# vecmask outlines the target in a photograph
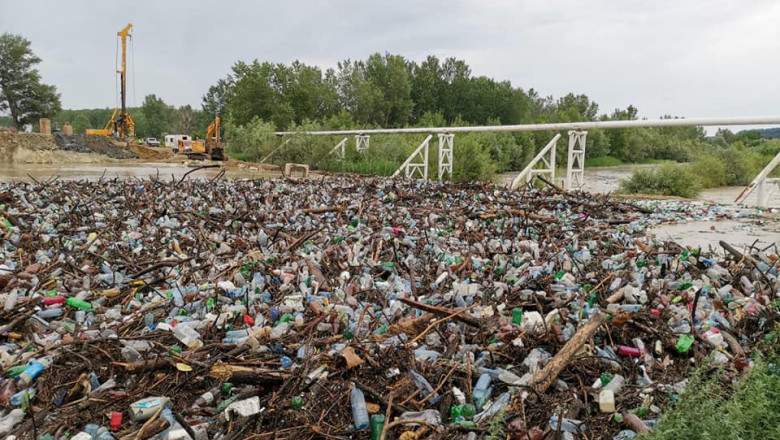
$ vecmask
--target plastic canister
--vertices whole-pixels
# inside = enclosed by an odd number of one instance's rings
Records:
[[[170,402],[169,398],[162,396],[156,397],[149,397],[136,401],[130,405],[130,410],[131,418],[135,421],[141,421],[149,419],[158,411]]]

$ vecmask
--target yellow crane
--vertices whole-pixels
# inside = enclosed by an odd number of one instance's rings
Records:
[[[119,74],[120,85],[121,107],[114,109],[111,117],[103,129],[86,129],[86,135],[110,136],[112,135],[123,140],[135,137],[135,125],[132,116],[127,112],[126,103],[126,98],[127,58],[126,54],[127,50],[127,40],[133,27],[132,23],[128,23],[125,27],[120,30],[117,35],[121,43],[121,64],[119,70],[115,73]]]

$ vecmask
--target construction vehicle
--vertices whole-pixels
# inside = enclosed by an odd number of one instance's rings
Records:
[[[115,108],[111,117],[107,122],[103,129],[87,129],[85,133],[88,135],[105,136],[113,136],[120,139],[125,140],[135,137],[135,127],[134,120],[128,112],[126,107],[127,81],[127,38],[131,36],[132,24],[128,23],[125,27],[118,32],[117,35],[121,42],[121,66],[116,72],[119,76],[121,103],[121,108]]]
[[[178,152],[181,154],[186,154],[189,159],[202,160],[207,158],[220,161],[225,160],[224,147],[221,140],[220,129],[221,119],[218,114],[214,120],[207,128],[205,141],[184,139],[178,139]]]

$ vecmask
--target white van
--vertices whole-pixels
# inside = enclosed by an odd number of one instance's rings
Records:
[[[171,148],[174,153],[178,152],[178,141],[181,140],[186,141],[190,141],[191,139],[189,135],[183,135],[166,135],[164,138],[164,143],[165,147]]]

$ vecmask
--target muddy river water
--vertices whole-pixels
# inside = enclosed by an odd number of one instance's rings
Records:
[[[754,243],[764,247],[780,242],[780,218],[770,212],[761,212],[761,217],[740,217],[734,220],[700,221],[660,225],[649,230],[659,238],[670,239],[685,246],[717,247],[718,240],[724,240],[736,246],[748,246]],[[119,178],[145,178],[155,176],[165,180],[180,178],[194,167],[179,163],[123,163],[42,165],[34,164],[0,164],[0,181],[29,180],[31,176],[38,180],[51,178],[56,176],[61,179],[74,180],[84,179],[97,180],[102,176],[106,179]],[[617,191],[621,180],[626,178],[637,168],[644,165],[632,165],[615,167],[586,169],[585,185],[583,190],[595,193],[607,193]],[[745,210],[732,203],[743,187],[723,187],[703,191],[697,199],[703,202],[718,203],[731,210]],[[278,176],[279,173],[231,167],[226,169],[225,178],[266,178]],[[220,171],[219,167],[194,171],[192,177],[210,178],[216,176]],[[514,174],[499,175],[499,182],[509,182]],[[771,204],[780,207],[780,198],[775,193]],[[754,197],[747,200],[747,205],[755,204]]]

